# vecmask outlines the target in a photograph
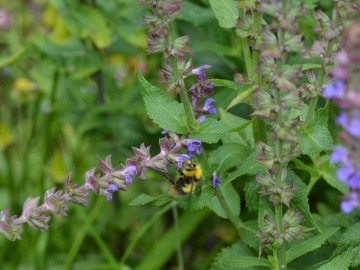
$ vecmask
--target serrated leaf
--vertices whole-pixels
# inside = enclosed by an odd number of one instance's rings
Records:
[[[328,127],[328,123],[329,109],[329,100],[327,100],[326,105],[323,107],[317,110],[316,111],[314,117],[314,125],[317,126],[323,126]]]
[[[306,189],[306,185],[301,180],[294,172],[289,169],[287,171],[287,180],[288,182],[292,182],[295,184],[298,189],[295,193],[294,196],[290,202],[291,207],[295,210],[300,212],[303,216],[306,221],[310,222],[312,227],[317,228],[317,225],[310,211]]]
[[[155,199],[155,197],[142,193],[144,194],[141,194],[136,198],[129,203],[129,205],[135,206],[138,205],[144,205],[154,201]]]
[[[206,120],[200,123],[200,126],[198,130],[194,132],[189,134],[189,138],[199,139],[200,140],[204,142],[211,143],[215,143],[219,141],[225,132],[226,133],[230,128],[224,122],[211,118],[207,118]]]
[[[238,193],[233,187],[231,183],[224,187],[221,185],[217,186],[221,191],[224,198],[231,211],[234,216],[239,216],[240,212],[240,197]],[[227,219],[229,218],[227,214],[219,200],[217,196],[213,196],[208,205],[208,207],[212,210],[220,217]]]
[[[286,251],[286,257],[287,263],[288,263],[297,258],[305,254],[321,247],[326,240],[339,230],[339,228],[328,228],[319,234],[312,237],[301,242],[299,242],[295,244],[290,248]]]
[[[236,21],[239,16],[238,13],[237,9],[236,2],[232,0],[209,0],[210,4],[216,17],[219,22],[220,27],[229,28],[234,27]]]
[[[217,165],[217,171],[220,172],[225,172],[229,169],[238,165],[239,161],[244,159],[248,156],[249,152],[249,148],[246,146],[242,144],[226,144],[219,147],[211,153],[209,160],[210,164],[215,165]]]
[[[239,233],[243,242],[250,247],[256,250],[259,250],[259,239],[256,235],[258,231],[258,221],[256,220],[251,220],[243,223],[243,227],[242,225],[239,229]]]
[[[223,264],[224,265],[228,267],[246,268],[253,267],[260,267],[260,266],[272,268],[272,266],[269,261],[266,260],[262,258],[255,257],[249,256],[238,256],[236,257],[224,257],[222,258]]]
[[[212,264],[211,269],[212,270],[228,270],[230,269],[233,270],[237,268],[230,268],[224,263],[223,258],[236,258],[239,256],[250,256],[252,255],[248,247],[241,242],[232,245],[228,247],[221,249],[221,250],[216,256]],[[254,268],[247,268],[250,270],[257,269],[256,267]]]
[[[341,254],[335,257],[328,262],[324,264],[316,270],[332,270],[336,269],[337,270],[348,270],[350,266],[353,255],[352,250],[353,249],[349,249],[347,250]]]
[[[183,124],[182,117],[185,113],[184,110],[183,105],[172,99],[158,88],[151,85],[143,76],[138,70],[136,71],[141,93],[148,113],[149,117],[162,128],[172,131],[176,133],[183,134],[187,132],[186,124]]]
[[[330,132],[329,131],[326,127],[317,125],[317,126],[312,127],[308,130],[304,131],[300,133],[299,138],[300,148],[303,154],[310,155],[315,155],[325,150],[332,150],[333,148],[333,139]]]
[[[259,197],[260,199],[259,190],[260,185],[256,184],[256,180],[255,177],[251,177],[245,184],[244,188],[246,203],[247,208],[251,211],[257,211],[259,208]]]
[[[357,223],[348,228],[347,229],[341,236],[341,243],[348,246],[355,246],[360,245],[360,233],[359,235],[360,229],[360,222]]]

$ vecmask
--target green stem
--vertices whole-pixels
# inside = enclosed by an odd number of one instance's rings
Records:
[[[135,235],[127,247],[119,263],[119,269],[122,269],[127,259],[132,252],[134,248],[137,243],[148,230],[159,218],[173,207],[173,204],[167,204],[153,215],[151,219],[147,221]]]
[[[177,66],[175,57],[170,57],[171,66],[177,81],[182,82],[179,84],[183,86],[178,86],[176,90],[176,91],[180,93],[180,95],[181,101],[184,107],[186,117],[188,125],[189,131],[190,132],[194,131],[197,124],[189,97],[186,89],[184,85],[185,85],[183,78],[182,78]]]
[[[313,187],[317,182],[320,178],[318,177],[311,177],[309,182],[307,186],[306,193],[307,191],[307,195],[310,193]]]
[[[177,205],[173,205],[172,208],[172,212],[174,221],[175,233],[176,243],[177,251],[178,265],[178,269],[180,270],[184,270],[184,262],[182,249],[180,236],[179,217]]]

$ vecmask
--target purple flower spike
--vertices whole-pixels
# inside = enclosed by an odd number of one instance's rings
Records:
[[[338,79],[336,80],[335,80],[327,86],[324,88],[323,95],[326,98],[330,99],[337,98],[343,98],[346,90],[346,85],[344,82],[344,81]]]
[[[176,161],[178,165],[179,169],[180,168],[184,165],[183,164],[185,161],[190,159],[190,156],[186,154],[183,154],[181,155],[177,157],[176,156]]]
[[[129,167],[124,167],[126,168],[122,171],[122,175],[125,177],[125,181],[128,183],[132,183],[134,175],[135,173],[136,175],[137,170],[135,166],[127,166]]]
[[[216,171],[215,171],[212,176],[212,185],[215,190],[218,186],[219,186],[221,182],[217,175]]]
[[[202,152],[201,144],[202,142],[201,140],[189,139],[187,142],[187,147],[189,154],[190,157],[194,157],[197,153],[199,156]]]
[[[359,198],[357,193],[355,192],[350,192],[343,202],[341,204],[341,208],[342,212],[346,214],[349,213],[355,208],[359,206]]]
[[[205,102],[203,108],[204,112],[207,112],[214,115],[215,113],[216,115],[216,108],[211,105],[213,102],[217,102],[214,99],[210,98],[208,98]]]

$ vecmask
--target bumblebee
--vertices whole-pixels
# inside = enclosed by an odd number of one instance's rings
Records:
[[[196,161],[193,160],[186,160],[183,165],[179,170],[179,176],[175,182],[173,181],[169,178],[170,183],[171,181],[171,186],[170,190],[173,194],[178,195],[186,195],[193,192],[196,188],[197,184],[199,184],[200,181],[203,174],[202,170],[200,165],[194,162]]]

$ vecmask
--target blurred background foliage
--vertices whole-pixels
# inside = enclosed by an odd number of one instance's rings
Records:
[[[97,165],[97,157],[102,158],[111,153],[115,165],[123,162],[132,155],[131,146],[137,147],[143,142],[147,145],[152,145],[152,153],[157,153],[160,129],[148,119],[136,82],[134,71],[137,67],[151,83],[157,84],[161,59],[159,55],[146,55],[146,30],[142,23],[142,16],[150,11],[131,0],[0,0],[0,209],[11,207],[11,214],[21,215],[22,204],[28,196],[43,196],[44,192],[53,186],[61,187],[66,176],[70,171],[74,182],[83,183],[84,172]],[[128,206],[129,202],[144,192],[157,195],[168,191],[169,185],[162,176],[149,173],[147,180],[134,182],[128,192],[118,192],[113,202],[108,203],[104,197],[90,196],[90,205],[86,208],[71,205],[67,217],[55,217],[48,232],[33,231],[26,226],[21,241],[11,242],[0,236],[0,269],[121,269],[124,262],[124,269],[176,269],[176,255],[173,237],[175,233],[170,208],[166,206],[162,208],[149,205],[143,206]],[[209,77],[232,80],[234,72],[244,72],[240,40],[231,29],[225,30],[220,28],[206,0],[186,0],[184,5],[183,13],[172,26],[174,36],[189,35],[194,56],[193,61],[195,67],[204,64],[213,65]],[[236,241],[236,234],[230,224],[205,210],[194,213],[180,213],[181,235],[187,269],[209,269],[214,256],[223,246]],[[215,89],[219,107],[225,108],[236,94],[234,90],[224,87]],[[310,17],[304,16],[302,24],[304,36],[311,43],[313,22]],[[243,105],[232,108],[229,112],[246,115],[250,109]],[[129,255],[125,252],[142,229],[143,233]],[[327,0],[319,2],[324,10],[330,10]]]

